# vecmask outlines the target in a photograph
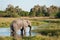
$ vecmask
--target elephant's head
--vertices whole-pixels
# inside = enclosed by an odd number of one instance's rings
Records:
[[[31,22],[28,20],[27,19],[28,26],[30,29],[31,32]]]

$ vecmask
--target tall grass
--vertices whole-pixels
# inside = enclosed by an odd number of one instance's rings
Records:
[[[18,40],[60,40],[60,36],[58,37],[52,37],[46,36],[38,35],[36,36],[28,37],[18,38]],[[13,40],[13,38],[11,37],[0,37],[0,40]]]
[[[20,19],[18,18],[0,18],[0,27],[10,27],[11,22],[16,19]],[[37,21],[40,19],[35,19],[29,18],[31,19],[27,18],[25,19],[30,20],[33,26],[38,26],[42,24],[45,24],[46,22]],[[22,17],[22,19],[23,19],[23,18]]]

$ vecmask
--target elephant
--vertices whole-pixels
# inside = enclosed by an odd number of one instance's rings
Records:
[[[29,27],[29,29],[30,27],[29,32],[31,36],[31,22],[29,20],[23,19],[16,19],[15,21],[14,19],[10,25],[11,32],[11,36],[15,36],[17,33],[16,34],[17,30],[20,30],[21,32],[22,37],[24,35],[22,34],[26,34],[26,27]],[[23,32],[24,32],[24,33],[23,33]]]

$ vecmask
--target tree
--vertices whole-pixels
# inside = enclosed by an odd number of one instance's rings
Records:
[[[20,8],[19,7],[19,6],[17,6],[15,7],[16,13],[20,14],[19,13],[23,10]]]
[[[39,13],[40,9],[39,11],[40,6],[38,5],[36,5],[32,8],[31,9],[29,15],[32,16],[37,16],[41,13]]]
[[[51,7],[50,5],[49,11],[50,17],[54,18],[56,14],[58,11],[58,7],[52,5]]]
[[[45,5],[43,7],[42,5],[42,10],[43,16],[49,16],[48,9]]]
[[[59,9],[55,16],[56,18],[60,18],[60,7]]]
[[[6,13],[5,17],[16,17],[14,16],[18,17],[19,15],[18,14],[20,11],[19,7],[17,5],[15,9],[14,6],[10,4],[9,4],[5,11],[6,11],[7,15]]]
[[[34,9],[33,7],[30,11],[29,16],[34,17],[36,15],[34,11]]]
[[[29,12],[25,11],[22,11],[18,14],[21,16],[29,16]]]

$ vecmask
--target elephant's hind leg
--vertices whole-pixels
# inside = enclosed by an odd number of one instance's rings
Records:
[[[15,37],[14,36],[16,35],[16,31],[14,29],[12,25],[11,27],[11,36]]]

